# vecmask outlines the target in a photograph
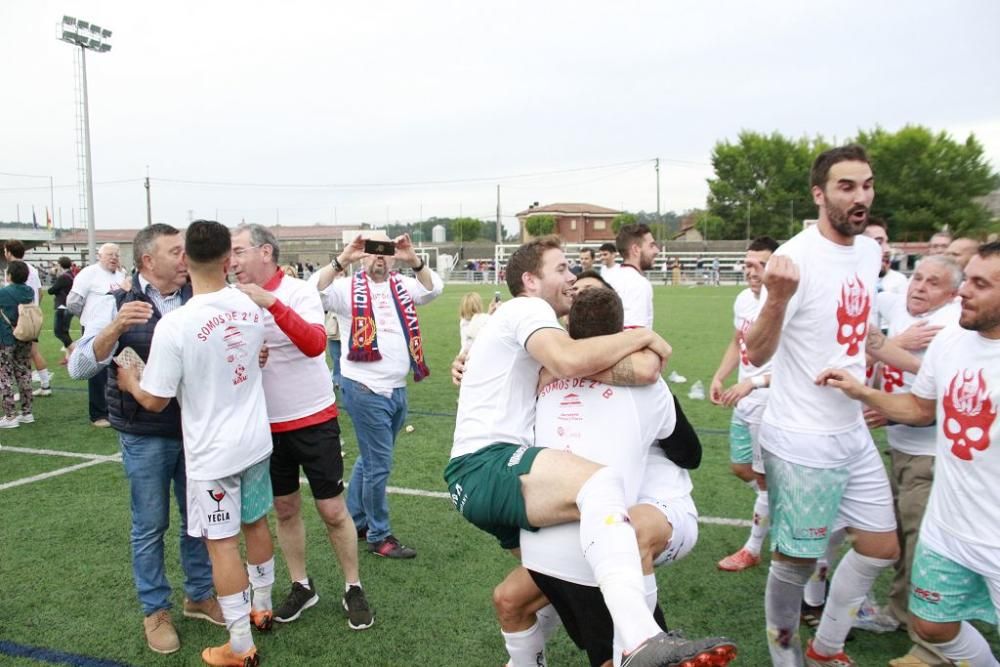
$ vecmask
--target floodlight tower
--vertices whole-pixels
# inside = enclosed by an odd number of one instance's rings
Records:
[[[96,249],[95,226],[93,202],[93,188],[90,141],[89,110],[85,54],[88,49],[102,54],[111,50],[110,40],[112,32],[97,25],[68,16],[63,16],[60,33],[57,38],[79,48],[80,68],[79,74],[82,90],[81,100],[83,141],[82,146],[85,181],[87,230],[88,234],[88,261],[95,262],[97,256]]]

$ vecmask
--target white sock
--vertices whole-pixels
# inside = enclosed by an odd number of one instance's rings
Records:
[[[829,566],[825,557],[818,560],[811,576],[804,589],[804,602],[811,607],[818,607],[825,604],[826,596],[826,585]]]
[[[271,593],[274,580],[274,557],[260,564],[247,564],[247,570],[253,594],[252,607],[256,611],[270,610],[272,606]]]
[[[628,520],[621,475],[611,468],[605,467],[597,471],[582,487],[577,497],[577,504],[580,510],[580,534],[582,551],[593,571],[615,626],[620,632],[626,650],[630,651],[660,631],[645,603],[641,560],[634,531]]]
[[[302,579],[296,580],[295,579],[295,583],[297,583],[309,590],[311,590],[311,587],[309,581],[308,576],[307,576]]]
[[[796,563],[772,558],[767,581],[765,595],[765,612],[768,647],[774,667],[799,667],[804,663],[799,633],[800,608],[803,589],[813,570],[812,563]]]
[[[38,371],[41,385],[44,388],[48,388],[50,384],[51,376],[50,371],[46,368]]]
[[[953,640],[938,644],[930,644],[935,648],[945,657],[956,664],[965,665],[972,667],[997,667],[1000,663],[992,654],[989,645],[983,636],[972,626],[967,622],[962,622],[959,633]]]
[[[543,667],[547,665],[544,652],[545,640],[538,621],[527,630],[509,633],[501,630],[507,652],[510,657],[508,667]]]
[[[843,650],[845,640],[860,606],[877,577],[884,569],[893,565],[895,560],[873,558],[862,555],[851,549],[840,562],[831,581],[830,593],[813,643],[814,650],[822,655],[830,656],[835,655]]]
[[[543,636],[543,641],[547,641],[558,629],[562,624],[561,619],[554,607],[550,603],[536,612],[537,621]]]
[[[750,535],[744,547],[746,549],[758,557],[762,549],[763,543],[769,529],[769,516],[768,493],[766,490],[758,490],[756,499],[754,505],[754,512]]]
[[[251,608],[250,599],[250,587],[245,590],[228,596],[217,596],[228,629],[230,633],[230,639],[231,647],[234,652],[241,653],[245,652],[253,646],[253,642],[251,634],[249,616]]]
[[[345,581],[345,594],[351,587],[355,587],[362,588],[361,583],[360,581],[350,582]]]

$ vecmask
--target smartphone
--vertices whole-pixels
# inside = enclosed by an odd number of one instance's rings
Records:
[[[364,252],[371,255],[392,256],[395,254],[395,243],[392,241],[387,241],[366,239],[364,245]]]
[[[497,291],[496,290],[494,297],[494,301],[498,303],[501,301],[501,292]]]

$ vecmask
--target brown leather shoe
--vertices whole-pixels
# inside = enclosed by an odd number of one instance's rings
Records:
[[[162,654],[170,654],[180,649],[180,641],[174,628],[170,614],[168,610],[162,609],[144,618],[144,627],[147,644],[152,651]]]
[[[216,596],[212,596],[204,600],[195,602],[188,598],[185,598],[183,608],[183,616],[189,618],[199,619],[207,621],[216,625],[226,627],[226,622],[221,607]]]

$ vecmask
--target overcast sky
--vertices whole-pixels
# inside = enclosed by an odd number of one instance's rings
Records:
[[[462,214],[495,219],[497,184],[506,221],[529,204],[577,201],[630,210],[656,211],[655,157],[661,158],[661,209],[683,210],[704,205],[712,146],[744,129],[842,139],[878,124],[893,131],[911,122],[963,138],[974,131],[995,168],[1000,165],[1000,3],[995,0],[787,2],[525,0],[380,2],[190,2],[2,0],[0,10],[0,173],[36,174],[46,179],[0,175],[0,220],[30,220],[33,204],[41,222],[49,202],[48,175],[54,177],[56,220],[69,227],[72,209],[80,207],[76,159],[73,47],[56,39],[57,24],[66,13],[113,30],[111,53],[87,53],[97,228],[138,227],[147,220],[143,179],[149,167],[154,220],[184,226],[190,217],[289,224],[405,221]]]

